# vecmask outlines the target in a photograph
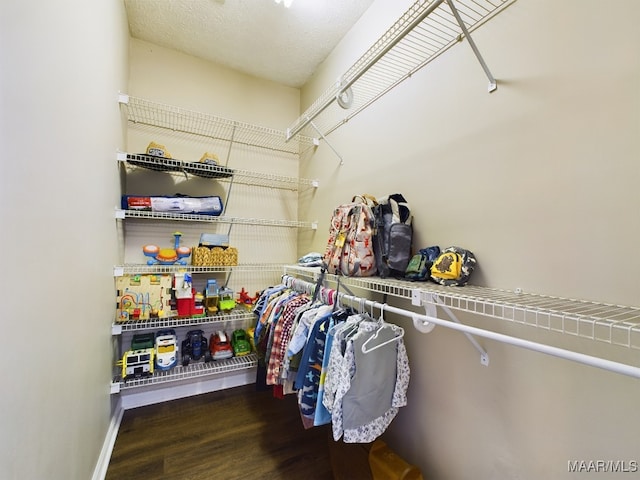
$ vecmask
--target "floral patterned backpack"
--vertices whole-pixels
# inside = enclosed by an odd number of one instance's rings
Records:
[[[375,198],[366,194],[353,197],[352,202],[338,206],[334,211],[330,221],[329,236],[323,259],[328,273],[349,276],[362,277],[375,275],[377,271],[373,247],[374,219],[372,209],[376,204]]]

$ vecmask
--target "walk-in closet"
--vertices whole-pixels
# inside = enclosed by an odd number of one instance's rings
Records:
[[[2,169],[0,193],[5,257],[5,391],[0,400],[0,472],[10,480],[79,480],[223,478],[408,479],[512,479],[635,478],[639,476],[640,314],[635,247],[640,234],[640,135],[640,3],[630,0],[606,4],[592,0],[244,0],[73,0],[33,7],[23,1],[3,5],[0,16]],[[352,237],[335,222],[348,203],[363,218],[386,202],[393,206],[387,220],[401,224],[403,234],[369,246],[364,233]],[[374,262],[394,238],[409,254],[400,269]]]

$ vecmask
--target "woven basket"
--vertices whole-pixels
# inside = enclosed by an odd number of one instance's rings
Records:
[[[233,247],[227,247],[225,248],[217,246],[213,247],[203,246],[199,246],[192,249],[192,265],[197,266],[234,266],[238,265],[238,250]]]

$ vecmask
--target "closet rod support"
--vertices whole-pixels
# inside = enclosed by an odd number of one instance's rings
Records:
[[[437,318],[437,306],[440,306],[450,319],[458,324],[462,323],[448,307],[438,300],[437,295],[433,294],[427,294],[427,298],[424,302],[421,297],[418,302],[412,300],[413,305],[422,304],[425,309],[426,317]],[[489,366],[489,356],[485,349],[480,345],[474,336],[464,330],[463,333],[478,352],[480,355],[480,364],[484,366]],[[422,333],[430,333],[435,327],[435,323],[429,322],[423,322],[417,321],[415,317],[413,317],[414,327]],[[419,290],[416,291],[419,297]]]
[[[310,119],[309,123],[312,127],[325,142],[339,159],[340,159],[340,165],[344,165],[344,162],[342,157],[332,145],[328,141],[325,136]]]
[[[380,309],[384,309],[385,313],[393,313],[411,319],[418,330],[427,324],[432,323],[454,330],[467,333],[517,347],[571,361],[612,372],[640,379],[640,367],[635,366],[585,354],[519,338],[451,321],[438,318],[434,316],[419,314],[408,310],[353,296],[339,294],[339,298],[358,302],[363,301],[365,305],[369,305]],[[304,281],[300,283],[309,283]]]
[[[467,332],[463,332],[464,334],[480,355],[480,363],[484,366],[489,366],[489,357],[488,353],[484,349],[478,342],[473,335]],[[437,301],[438,305],[443,309],[450,319],[459,324],[461,324],[460,320],[454,314],[447,306],[443,305],[441,301]]]
[[[341,93],[351,89],[352,86],[372,67],[426,18],[437,9],[444,0],[436,0],[427,6],[425,10],[410,23],[404,26],[398,31],[394,32],[386,31],[395,38],[386,44],[384,48],[374,53],[374,47],[370,48],[351,68],[346,74],[349,77],[344,77],[337,83],[338,94],[325,100],[323,104],[319,106],[314,114],[313,118],[307,117],[305,121],[292,130],[288,129],[287,134],[287,140],[293,137],[315,118],[340,97]],[[363,62],[360,66],[357,64]]]
[[[489,80],[489,86],[488,88],[489,94],[497,89],[497,83],[490,71],[474,41],[469,32],[452,0],[445,0],[449,6],[455,18],[474,53]]]

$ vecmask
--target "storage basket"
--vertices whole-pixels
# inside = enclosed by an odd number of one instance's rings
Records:
[[[192,248],[192,266],[234,266],[238,265],[238,251],[235,247],[209,246],[200,246]]]

